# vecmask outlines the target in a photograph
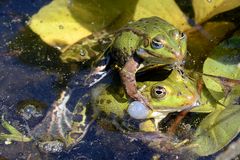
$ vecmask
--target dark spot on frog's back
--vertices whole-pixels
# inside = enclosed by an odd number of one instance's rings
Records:
[[[90,35],[89,37],[88,35],[88,39],[93,40],[95,38],[94,35]]]
[[[106,103],[109,104],[111,103],[111,100],[106,100]]]
[[[104,99],[100,99],[100,102],[98,103],[103,104],[104,103]]]
[[[183,94],[179,91],[177,94],[177,96],[181,96]]]
[[[240,105],[240,96],[238,97],[236,97],[233,102],[233,105]]]
[[[83,134],[79,133],[72,133],[71,132],[70,137],[74,139],[77,139]]]
[[[83,116],[79,114],[77,114],[73,116],[73,121],[80,122],[83,120]]]
[[[78,130],[80,131],[84,131],[86,128],[86,126],[84,125],[79,125]]]
[[[79,113],[83,110],[83,106],[77,106],[76,109],[76,113]]]

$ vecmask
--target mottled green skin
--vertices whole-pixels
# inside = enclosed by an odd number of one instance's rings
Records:
[[[80,62],[84,63],[87,61],[91,60],[95,60],[96,62],[96,58],[100,55],[104,54],[108,47],[112,44],[113,34],[110,34],[104,30],[103,31],[94,33],[93,34],[82,39],[70,46],[64,49],[60,56],[61,60],[65,63],[74,62]]]
[[[140,21],[133,22],[120,29],[115,36],[112,46],[111,54],[115,57],[118,62],[123,65],[128,59],[130,57],[134,54],[136,54],[143,59],[146,64],[171,64],[175,62],[181,62],[185,56],[187,48],[186,49],[187,41],[186,36],[184,35],[177,29],[172,25],[163,20],[158,17],[151,17],[149,18],[145,18],[138,20]],[[151,44],[153,40],[157,36],[161,36],[160,40],[164,47],[158,49],[154,49]],[[143,49],[145,52],[138,53],[137,51]]]
[[[143,88],[141,92],[145,96],[149,99],[149,102],[153,109],[149,114],[148,118],[154,118],[159,120],[165,117],[168,113],[178,111],[189,108],[194,107],[199,99],[195,84],[187,78],[182,76],[177,70],[173,70],[169,77],[162,81],[154,81],[138,82],[137,84],[139,88]],[[107,86],[101,86],[93,90],[92,95],[93,99],[92,100],[93,105],[95,108],[95,113],[103,112],[109,115],[113,114],[122,119],[127,113],[127,109],[131,101],[125,97],[126,95],[122,87],[118,88],[114,88],[113,86],[105,87]],[[160,86],[166,88],[166,95],[161,98],[157,98],[154,93],[154,89]]]

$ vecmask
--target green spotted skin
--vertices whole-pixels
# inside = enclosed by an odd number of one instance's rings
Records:
[[[177,62],[181,63],[186,53],[187,47],[187,39],[184,33],[181,32],[176,28],[172,25],[158,17],[151,17],[145,18],[139,20],[135,22],[130,23],[124,27],[119,30],[115,35],[113,43],[111,47],[111,55],[115,58],[122,67],[128,59],[135,54],[142,58],[146,64],[171,64]],[[156,44],[160,45],[156,49]]]

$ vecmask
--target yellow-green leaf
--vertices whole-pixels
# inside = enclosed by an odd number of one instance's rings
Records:
[[[195,20],[197,23],[201,23],[220,13],[230,10],[239,6],[240,6],[240,0],[193,0],[192,4],[193,4],[194,11],[195,15]]]
[[[220,107],[203,119],[196,131],[194,135],[194,139],[190,146],[193,150],[195,152],[201,156],[206,156],[215,153],[221,149],[225,146],[237,135],[238,135],[240,128],[240,106],[238,105],[231,105],[233,106],[229,106],[225,109],[222,109],[222,107]]]
[[[157,16],[167,21],[171,24],[172,24],[179,29],[183,31],[184,31],[191,28],[188,23],[187,21],[187,17],[184,14],[180,9],[174,0],[139,0],[139,1],[136,7],[135,13],[133,19],[136,20],[137,20],[144,17]]]
[[[47,5],[40,9],[40,11],[31,18],[30,23],[30,28],[41,37],[42,40],[51,45],[56,47],[60,47],[71,44],[77,41],[79,38],[84,37],[90,34],[91,32],[80,24],[76,19],[72,17],[66,0],[54,0],[48,5]]]
[[[240,78],[240,66],[239,68],[240,57],[239,53],[240,49],[239,42],[240,44],[240,31],[239,31],[235,33],[233,37],[224,41],[214,48],[210,57],[208,57],[204,63],[203,69],[203,73],[216,76],[216,77],[207,76],[203,76],[203,80],[204,80],[206,86],[214,98],[224,105],[228,105],[230,102],[225,100],[227,99],[225,98],[232,99],[232,98],[227,96],[232,96],[237,97],[236,95],[239,90],[238,84],[230,81],[228,82],[222,78],[227,78],[235,80],[239,80]],[[235,91],[231,94],[228,93],[232,90],[233,90]],[[218,76],[222,76],[220,77],[218,79]]]

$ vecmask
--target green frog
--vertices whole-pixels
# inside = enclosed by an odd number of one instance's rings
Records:
[[[138,89],[144,96],[148,98],[151,105],[153,109],[150,109],[138,101],[133,101],[127,97],[122,87],[118,87],[108,86],[107,88],[103,86],[92,90],[92,104],[94,107],[96,113],[100,113],[102,112],[109,116],[109,115],[122,119],[128,115],[132,118],[141,120],[144,123],[140,123],[140,131],[158,131],[158,124],[162,119],[166,117],[168,113],[190,109],[199,105],[199,96],[197,92],[195,84],[191,80],[184,76],[176,70],[173,70],[169,76],[165,80],[161,81],[151,81],[139,82],[137,83]],[[154,121],[149,122],[150,119]]]
[[[185,34],[181,32],[175,27],[167,22],[158,17],[150,17],[148,18],[143,18],[137,21],[132,22],[121,28],[113,34],[97,34],[100,36],[91,36],[91,41],[82,40],[66,50],[64,55],[70,55],[75,52],[82,54],[82,60],[89,59],[95,55],[102,55],[100,57],[104,57],[103,55],[105,55],[114,61],[119,71],[123,86],[128,96],[133,99],[139,101],[147,106],[151,108],[148,99],[141,94],[137,89],[136,80],[135,75],[138,70],[148,68],[154,66],[164,65],[179,66],[181,65],[186,54],[187,46],[187,39]],[[98,50],[96,48],[97,44],[103,37],[111,39],[111,43],[105,43],[108,49],[104,49]],[[93,71],[93,75],[97,74],[100,70],[105,69],[101,63],[99,67]],[[91,50],[85,48],[84,41],[91,44]]]
[[[45,146],[51,144],[50,141],[56,143],[56,139],[64,143],[66,147],[72,146],[80,141],[86,133],[89,127],[102,112],[109,116],[113,115],[119,119],[124,120],[125,115],[129,115],[134,119],[141,119],[143,122],[139,125],[140,131],[147,132],[152,131],[150,132],[158,131],[158,122],[162,120],[168,113],[192,108],[198,105],[199,97],[194,83],[176,70],[173,70],[169,76],[164,81],[152,81],[138,82],[137,85],[140,92],[150,100],[149,102],[153,108],[152,110],[137,101],[133,101],[128,98],[122,86],[116,90],[111,85],[107,87],[102,85],[92,90],[91,97],[90,106],[83,106],[80,100],[72,113],[66,107],[70,95],[67,91],[62,92],[61,96],[58,100],[54,102],[51,109],[41,123],[34,127],[30,133],[31,137],[27,138],[21,134],[3,120],[4,127],[9,130],[11,134],[1,134],[0,139],[15,137],[11,140],[20,141],[25,137],[24,140],[29,141],[33,139],[37,139],[41,142],[40,144],[46,148],[52,148]],[[86,111],[93,106],[94,113],[90,120],[86,115]],[[138,108],[143,108],[139,112]],[[139,114],[144,116],[139,118]],[[140,103],[144,106],[139,107]],[[112,122],[115,124],[115,118]],[[133,108],[137,108],[137,111]],[[17,133],[17,135],[13,134]]]

